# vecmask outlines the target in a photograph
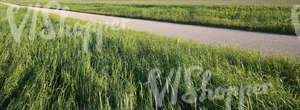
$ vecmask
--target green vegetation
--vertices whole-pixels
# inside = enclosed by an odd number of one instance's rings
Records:
[[[32,15],[29,19],[21,38],[21,42],[17,43],[12,36],[7,20],[5,20],[6,10],[7,7],[0,5],[0,43],[0,108],[3,109],[112,109],[127,109],[148,110],[155,109],[155,101],[149,84],[147,84],[149,73],[153,68],[159,68],[162,70],[161,79],[163,83],[171,68],[183,67],[185,69],[193,65],[198,65],[202,67],[206,70],[210,70],[212,74],[208,87],[215,89],[218,87],[241,86],[268,83],[272,83],[273,87],[268,90],[267,94],[257,95],[245,96],[245,110],[272,110],[276,109],[285,110],[291,110],[300,107],[299,88],[300,65],[299,58],[284,56],[265,56],[258,52],[236,49],[238,48],[215,46],[195,43],[191,41],[163,37],[147,33],[136,32],[131,30],[114,30],[109,27],[107,31],[103,31],[103,47],[101,52],[95,51],[95,33],[91,33],[91,40],[88,54],[83,51],[82,44],[84,40],[84,36],[77,36],[65,32],[62,37],[48,40],[41,38],[37,33],[44,29],[48,28],[45,24],[41,16],[38,17],[35,40],[30,40],[29,37]],[[172,105],[170,91],[165,97],[163,109],[180,109],[191,110],[199,107],[214,110],[224,109],[225,105],[225,100],[197,102],[197,104],[188,104],[182,101],[180,97],[187,91],[187,87],[182,79],[179,86],[178,95],[178,99],[176,105]],[[201,87],[202,76],[192,75],[193,86],[197,89]],[[21,9],[15,14],[18,27],[26,13],[26,9]],[[84,24],[88,22],[71,19],[67,19],[66,24],[73,26],[77,22]],[[237,109],[238,105],[238,96],[233,96],[232,109]],[[54,24],[59,24],[59,17],[52,15],[51,20]],[[58,25],[53,25],[55,26],[58,32]],[[197,95],[202,93],[197,91]]]
[[[171,22],[188,24],[192,24],[209,26],[213,26],[227,28],[266,32],[295,35],[294,27],[291,20],[287,20],[291,17],[291,6],[283,5],[218,5],[162,5],[140,4],[114,4],[92,3],[62,3],[61,5],[70,7],[68,8],[73,11],[106,15],[136,18],[155,20]],[[28,2],[24,3],[22,2],[17,2],[17,4],[26,5],[36,3]]]

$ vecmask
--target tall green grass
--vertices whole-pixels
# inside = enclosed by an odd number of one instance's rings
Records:
[[[163,4],[161,5],[157,4],[153,5],[149,4],[114,4],[92,3],[61,3],[62,6],[66,6],[70,8],[70,10],[75,11],[87,13],[91,13],[105,15],[117,16],[135,18],[146,19],[179,23],[210,26],[226,28],[239,29],[251,31],[271,32],[272,33],[288,34],[295,35],[294,25],[292,24],[291,15],[291,10],[292,6],[288,5],[167,5]],[[32,4],[36,4],[33,2],[16,2],[18,4],[25,5]],[[43,2],[42,6],[46,4]]]
[[[63,37],[49,40],[44,39],[36,34],[34,41],[29,39],[29,32],[31,20],[26,24],[20,43],[17,43],[12,36],[7,20],[3,20],[6,15],[6,11],[7,7],[0,5],[1,21],[0,26],[0,109],[108,109],[123,109],[152,110],[156,107],[154,98],[149,84],[147,84],[149,73],[153,68],[159,68],[163,71],[161,75],[162,81],[168,74],[170,69],[180,67],[185,69],[193,65],[198,65],[202,67],[206,70],[210,70],[212,74],[212,79],[209,83],[210,88],[250,85],[270,82],[274,86],[264,95],[245,96],[245,109],[266,110],[272,110],[276,109],[285,110],[292,110],[300,107],[299,92],[299,82],[300,66],[299,59],[291,56],[265,56],[258,52],[237,49],[237,48],[217,46],[196,43],[179,39],[169,38],[164,37],[147,33],[143,33],[130,30],[114,30],[110,28],[106,31],[103,31],[103,47],[101,52],[93,51],[96,45],[92,40],[89,46],[90,51],[86,54],[82,48],[83,36],[66,36],[69,34],[64,33]],[[226,100],[197,102],[197,104],[188,104],[179,99],[186,91],[186,86],[181,79],[179,87],[179,98],[175,105],[171,105],[171,93],[167,94],[161,109],[178,109],[191,110],[199,107],[214,110],[224,109]],[[192,73],[193,85],[197,88],[201,88],[202,77]],[[41,16],[38,17],[37,33],[46,28],[43,20]],[[26,11],[22,8],[16,15],[18,24],[20,24]],[[77,22],[84,24],[88,22],[71,19],[67,19],[66,24],[73,26]],[[233,100],[232,109],[237,109],[238,105],[238,97],[234,96]],[[59,19],[56,15],[51,17],[52,22],[58,24]],[[92,33],[93,40],[96,33]]]

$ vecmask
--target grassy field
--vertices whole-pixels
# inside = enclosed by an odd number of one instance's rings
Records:
[[[95,51],[96,46],[95,39],[96,32],[91,33],[92,38],[89,44],[89,52],[85,53],[82,47],[84,36],[76,36],[67,32],[63,32],[62,37],[55,37],[55,39],[44,39],[37,33],[49,28],[47,27],[42,17],[38,15],[35,35],[30,37],[30,32],[32,16],[29,17],[19,43],[15,41],[9,26],[10,26],[6,18],[7,12],[7,7],[0,5],[0,74],[0,109],[7,109],[108,109],[125,109],[123,110],[136,109],[151,110],[156,108],[156,104],[151,87],[147,84],[149,73],[153,68],[160,68],[162,72],[159,80],[164,82],[171,68],[181,67],[185,70],[192,65],[198,65],[206,70],[210,70],[212,74],[211,79],[208,83],[209,88],[236,86],[244,86],[257,84],[270,83],[273,85],[266,94],[258,95],[245,96],[244,105],[245,110],[292,110],[296,108],[300,108],[299,87],[300,66],[299,59],[291,56],[265,56],[258,52],[236,49],[238,48],[215,46],[195,43],[191,41],[186,41],[179,39],[164,37],[147,33],[136,32],[131,30],[115,30],[111,28],[103,32],[103,46],[101,52]],[[225,109],[225,100],[205,101],[192,104],[186,103],[179,98],[188,91],[183,78],[179,83],[177,104],[171,105],[171,91],[166,94],[162,109],[168,110],[173,109],[179,109],[190,110],[202,108],[212,110]],[[191,78],[194,88],[201,88],[202,76],[198,76],[193,72]],[[22,9],[15,13],[17,25],[18,27],[25,15],[26,10]],[[73,26],[77,23],[85,24],[87,22],[71,19],[69,19],[65,22],[64,29],[68,29],[67,25]],[[239,100],[239,96],[233,96],[232,109],[238,109]],[[51,16],[52,23],[59,24],[59,17],[55,16]],[[54,25],[54,29],[59,30],[59,25]],[[196,92],[201,95],[201,90]],[[71,29],[72,32],[78,29]],[[29,39],[34,37],[34,41]]]
[[[294,27],[290,19],[291,15],[291,10],[292,6],[284,5],[219,5],[165,5],[137,4],[114,4],[92,3],[62,3],[61,6],[67,6],[71,9],[69,10],[87,13],[91,13],[105,15],[117,16],[135,18],[163,21],[179,23],[189,24],[210,26],[226,28],[247,30],[250,31],[257,31],[266,32],[295,35]],[[35,4],[36,3],[30,2],[14,2],[21,5]]]

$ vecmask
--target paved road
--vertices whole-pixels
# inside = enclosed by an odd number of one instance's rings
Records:
[[[153,33],[169,37],[180,37],[187,40],[191,40],[202,43],[214,44],[227,45],[237,46],[243,48],[249,49],[260,50],[267,54],[282,53],[282,52],[295,55],[300,57],[300,40],[295,36],[284,35],[264,33],[255,32],[251,32],[236,30],[199,26],[180,24],[170,23],[155,21],[135,19],[116,17],[107,16],[91,14],[59,10],[51,9],[37,8],[29,7],[35,10],[57,14],[65,13],[64,16],[94,22],[100,22],[108,24],[113,24],[116,22],[126,22],[125,27],[129,29],[140,31]],[[17,5],[9,4],[5,3],[6,5],[15,6]]]
[[[249,5],[293,5],[300,4],[300,1],[287,2],[285,1],[271,1],[273,2],[259,1],[252,2],[250,1],[94,1],[97,3],[120,3],[137,4],[196,4],[200,5],[201,4],[218,5],[228,5],[232,4]]]

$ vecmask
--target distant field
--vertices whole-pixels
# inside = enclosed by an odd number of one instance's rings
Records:
[[[33,109],[37,110],[44,109],[71,109],[75,110],[84,109],[102,109],[109,110],[113,109],[132,110],[151,110],[155,109],[157,105],[153,95],[153,92],[148,81],[150,71],[156,67],[162,70],[158,80],[164,83],[170,69],[181,67],[185,72],[188,67],[195,65],[199,65],[205,70],[209,70],[212,74],[207,86],[215,90],[218,87],[228,88],[230,86],[249,86],[257,84],[271,83],[272,87],[266,91],[266,94],[259,95],[255,94],[251,95],[245,95],[243,107],[247,110],[292,110],[300,107],[299,91],[300,59],[290,56],[265,56],[258,52],[244,50],[228,47],[206,45],[178,39],[164,37],[147,33],[143,33],[130,30],[114,30],[110,27],[107,31],[103,31],[103,47],[101,52],[96,51],[95,32],[90,32],[91,40],[88,47],[89,52],[85,53],[83,46],[85,40],[85,36],[70,34],[84,28],[69,28],[80,22],[83,27],[87,22],[71,19],[67,19],[63,28],[70,31],[63,31],[62,36],[54,35],[54,39],[47,40],[41,37],[39,33],[44,32],[48,33],[49,25],[45,25],[45,21],[40,14],[37,18],[36,31],[33,31],[33,36],[29,36],[33,18],[32,12],[29,17],[29,22],[25,23],[25,28],[18,44],[14,38],[11,31],[10,24],[6,18],[8,10],[6,6],[0,5],[0,75],[0,108],[16,110],[23,109]],[[178,99],[175,105],[171,104],[171,96],[172,92],[167,92],[161,109],[168,110],[174,109],[191,110],[202,108],[213,110],[225,109],[226,100],[204,101],[191,104],[186,103],[181,100],[181,96],[186,93],[188,87],[182,77],[178,87]],[[191,78],[194,88],[201,88],[202,77],[192,72]],[[20,9],[14,15],[18,27],[26,14],[26,9]],[[55,24],[54,27],[56,34],[59,30],[59,16],[51,16],[51,22]],[[239,99],[239,95],[233,95],[232,102],[232,109],[238,109]],[[196,91],[199,96],[201,91]],[[160,83],[159,88],[164,87]]]
[[[179,5],[139,4],[114,4],[92,3],[60,3],[64,6],[68,6],[70,10],[75,11],[87,13],[91,13],[105,15],[117,16],[133,18],[147,19],[154,20],[171,22],[189,24],[211,26],[226,28],[239,29],[253,31],[269,32],[273,33],[288,34],[295,35],[293,24],[289,18],[291,18],[291,6],[287,5]],[[21,5],[36,4],[33,2],[13,2]]]

